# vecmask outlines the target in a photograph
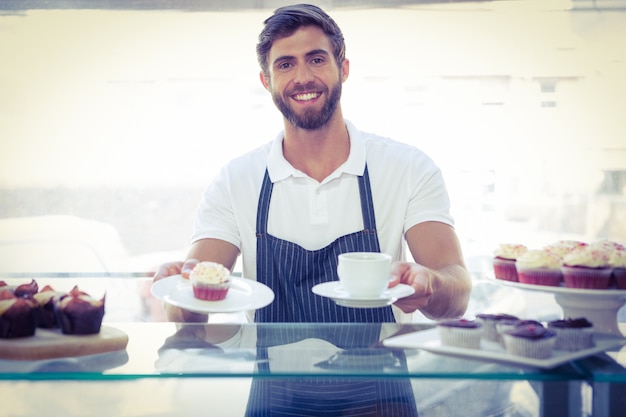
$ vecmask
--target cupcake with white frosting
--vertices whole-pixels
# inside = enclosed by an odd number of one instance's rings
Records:
[[[516,259],[528,250],[526,246],[521,244],[500,244],[494,251],[493,265],[495,277],[498,279],[516,282],[518,281],[518,277],[516,267]]]
[[[612,268],[612,278],[615,284],[618,289],[626,289],[626,249],[622,250],[617,250],[610,256],[609,263]]]
[[[544,249],[529,250],[520,257],[516,262],[516,266],[520,283],[536,285],[553,286],[559,286],[562,281],[562,272],[561,270],[562,262],[560,257]]]
[[[614,241],[604,240],[603,241],[595,242],[590,245],[593,247],[605,251],[608,257],[608,261],[609,265],[612,269],[612,282],[615,287],[619,289],[626,289],[626,247],[620,243]]]
[[[563,258],[563,265],[562,267],[564,284],[569,288],[596,289],[608,289],[611,278],[612,269],[609,263],[609,257],[606,251],[592,246],[587,246],[571,252]]]
[[[194,297],[201,300],[210,301],[216,301],[223,300],[226,296],[230,288],[231,279],[230,278],[230,272],[226,267],[219,263],[213,262],[200,262],[195,266],[190,275],[190,279],[193,291]]]
[[[543,249],[557,256],[562,259],[567,255],[572,252],[585,247],[589,245],[585,242],[574,240],[560,240],[545,246]]]

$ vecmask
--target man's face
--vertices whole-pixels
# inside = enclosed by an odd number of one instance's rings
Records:
[[[276,40],[273,44],[268,57],[269,67],[269,79],[261,75],[262,80],[265,86],[271,93],[274,102],[285,118],[295,127],[307,130],[314,130],[326,125],[334,113],[341,97],[342,85],[348,74],[348,60],[344,61],[340,72],[334,57],[329,40],[322,30],[314,26],[307,26],[299,29],[291,36]]]

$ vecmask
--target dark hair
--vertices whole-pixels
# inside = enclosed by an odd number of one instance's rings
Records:
[[[333,53],[336,61],[339,66],[342,64],[345,58],[345,44],[343,35],[340,28],[331,17],[318,7],[310,4],[299,4],[297,5],[287,6],[276,9],[273,15],[268,18],[264,21],[264,27],[259,36],[256,48],[258,62],[264,74],[269,74],[268,59],[268,55],[274,41],[292,35],[295,31],[304,26],[316,26],[323,30],[328,37],[333,48]]]

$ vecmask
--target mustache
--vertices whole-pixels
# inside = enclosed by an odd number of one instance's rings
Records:
[[[306,84],[299,84],[295,86],[291,89],[289,90],[288,95],[292,95],[294,94],[312,91],[325,91],[326,89],[322,86],[316,85],[318,84],[314,82],[310,82]]]

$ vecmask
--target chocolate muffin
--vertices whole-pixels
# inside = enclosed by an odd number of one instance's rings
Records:
[[[22,297],[17,297],[10,291],[6,289],[0,291],[0,338],[7,339],[34,336],[37,325],[37,307],[36,303],[32,298]]]
[[[86,293],[80,290],[76,286],[69,292],[54,299],[54,309],[57,321],[61,330],[65,334],[95,334],[100,332],[101,325],[105,311],[105,296],[100,300],[96,300]]]

